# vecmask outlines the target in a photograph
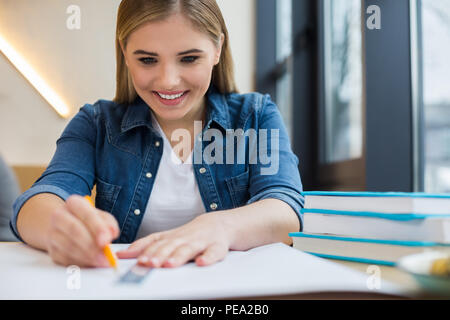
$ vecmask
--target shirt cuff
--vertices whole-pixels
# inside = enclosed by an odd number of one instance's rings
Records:
[[[65,201],[70,195],[68,192],[58,187],[51,185],[38,185],[33,187],[32,187],[26,191],[21,195],[17,198],[13,205],[13,215],[10,221],[10,227],[12,231],[16,238],[23,242],[25,242],[20,236],[17,227],[17,220],[18,214],[25,203],[27,201],[32,197],[38,194],[45,193],[50,193],[58,196]]]
[[[267,190],[256,195],[250,199],[247,203],[247,205],[264,199],[277,199],[285,202],[290,205],[297,215],[300,223],[300,227],[299,231],[301,232],[303,228],[303,214],[301,210],[304,205],[304,197],[300,194],[291,190],[287,190],[273,189],[271,190]]]

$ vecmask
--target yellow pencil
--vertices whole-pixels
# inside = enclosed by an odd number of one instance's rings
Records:
[[[111,267],[115,269],[117,272],[117,264],[116,259],[109,245],[106,245],[103,249],[104,254],[106,257]],[[84,198],[94,207],[96,207],[95,206],[91,199],[87,194]]]

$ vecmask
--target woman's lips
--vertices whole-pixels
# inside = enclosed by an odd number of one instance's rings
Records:
[[[187,90],[185,91],[170,91],[172,92],[166,91],[155,91],[153,92],[157,92],[164,95],[175,95],[183,93],[187,91]]]
[[[153,93],[159,100],[159,101],[165,105],[172,106],[180,104],[186,97],[189,92],[189,91],[168,92],[160,91],[156,92],[154,90]],[[161,97],[158,93],[158,92],[164,95],[174,95],[178,94],[183,93],[179,98],[173,99],[165,99]]]

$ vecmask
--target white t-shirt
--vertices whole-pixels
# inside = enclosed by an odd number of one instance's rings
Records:
[[[191,153],[184,163],[178,157],[173,150],[169,140],[168,140],[152,112],[151,111],[153,125],[160,133],[163,139],[163,153],[155,179],[153,187],[136,239],[144,237],[152,233],[163,231],[175,228],[185,224],[192,220],[196,217],[206,212],[199,190],[193,169],[192,160],[193,154]]]

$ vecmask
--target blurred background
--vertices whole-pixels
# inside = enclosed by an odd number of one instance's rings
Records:
[[[316,1],[300,0],[257,0],[257,90],[268,91],[274,96],[290,128],[294,149],[300,160],[300,167],[305,189],[389,191],[450,193],[450,58],[450,0],[320,0]]]
[[[450,193],[450,4],[447,0],[218,0],[229,30],[238,86],[241,93],[256,91],[271,94],[279,107],[291,136],[292,146],[300,161],[299,166],[305,190],[422,191],[436,193]],[[3,47],[0,56],[0,154],[16,175],[21,191],[29,187],[50,161],[56,146],[56,141],[71,118],[86,103],[93,103],[99,99],[112,99],[115,92],[115,27],[117,10],[120,0],[38,0],[0,0],[0,43]],[[69,107],[66,116],[59,115],[7,58],[4,42],[14,49]]]

